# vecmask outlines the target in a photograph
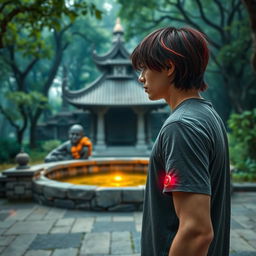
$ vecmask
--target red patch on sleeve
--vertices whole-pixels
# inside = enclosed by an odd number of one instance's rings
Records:
[[[176,182],[176,181],[175,177],[170,175],[171,174],[166,174],[164,180],[164,188],[169,188],[174,186]]]
[[[168,174],[165,176],[164,182],[164,186],[166,187],[171,184],[172,177]]]

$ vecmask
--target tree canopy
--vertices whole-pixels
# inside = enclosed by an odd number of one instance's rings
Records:
[[[230,109],[239,113],[246,109],[252,109],[255,105],[255,100],[256,92],[253,86],[256,82],[256,78],[248,64],[251,53],[251,41],[248,15],[241,1],[239,0],[229,0],[225,1],[213,0],[197,0],[193,1],[177,0],[147,0],[137,1],[133,0],[129,1],[121,0],[117,0],[121,5],[120,15],[125,19],[128,33],[126,37],[130,38],[135,37],[139,41],[147,34],[153,30],[165,26],[191,26],[203,32],[207,35],[211,50],[211,60],[206,77],[214,77],[214,81],[210,81],[211,86],[227,99],[226,105],[230,105]],[[211,71],[214,75],[209,74]]]
[[[245,0],[243,1],[248,11],[250,19],[252,39],[253,43],[253,47],[252,62],[253,67],[255,72],[256,72],[256,14],[256,0]]]
[[[102,12],[96,8],[95,4],[84,1],[76,1],[54,0],[2,0],[0,4],[0,49],[12,44],[14,39],[16,42],[20,36],[18,32],[20,28],[26,29],[28,37],[34,40],[39,38],[45,28],[60,30],[61,26],[60,21],[64,16],[68,18],[73,23],[77,17],[81,15],[86,15],[90,13],[98,18],[101,18]]]
[[[77,19],[90,14],[94,17],[100,18],[102,12],[97,9],[95,5],[84,1],[55,1],[48,0],[40,1],[24,0],[20,1],[12,0],[11,1],[5,0],[0,5],[1,12],[0,17],[0,24],[1,28],[0,37],[0,44],[1,48],[0,62],[4,64],[3,76],[1,78],[1,91],[5,94],[5,99],[0,105],[0,111],[6,118],[16,131],[16,135],[18,143],[22,143],[25,130],[29,127],[30,131],[30,143],[32,147],[35,146],[35,132],[36,126],[43,112],[48,106],[48,92],[57,74],[62,61],[64,52],[72,44],[72,33],[71,29]]]

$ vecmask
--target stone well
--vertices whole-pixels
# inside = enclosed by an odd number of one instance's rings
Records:
[[[35,201],[41,204],[52,206],[67,208],[80,209],[99,211],[129,211],[142,210],[145,186],[143,185],[128,187],[103,187],[91,185],[76,185],[69,183],[57,181],[53,179],[65,177],[70,177],[90,173],[97,173],[109,170],[118,169],[128,172],[147,172],[148,158],[96,158],[98,159],[86,160],[58,162],[45,165],[40,171],[36,172],[32,180],[32,194]]]

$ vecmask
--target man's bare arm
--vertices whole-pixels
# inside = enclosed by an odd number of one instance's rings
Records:
[[[207,195],[183,192],[173,192],[173,200],[175,208],[176,213],[179,219],[179,226],[178,231],[174,239],[169,251],[169,256],[206,256],[211,242],[213,238],[213,231],[210,214],[210,202],[211,198]]]

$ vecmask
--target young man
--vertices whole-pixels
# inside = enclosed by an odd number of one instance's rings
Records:
[[[230,176],[228,146],[225,128],[221,119],[214,109],[211,103],[200,96],[200,92],[205,90],[207,86],[203,79],[209,57],[207,42],[203,34],[193,28],[182,28],[167,27],[158,30],[150,34],[136,47],[131,56],[134,68],[141,71],[139,80],[144,86],[150,100],[164,99],[173,111],[161,129],[153,147],[149,165],[144,204],[141,244],[141,256],[229,256],[230,204]]]

